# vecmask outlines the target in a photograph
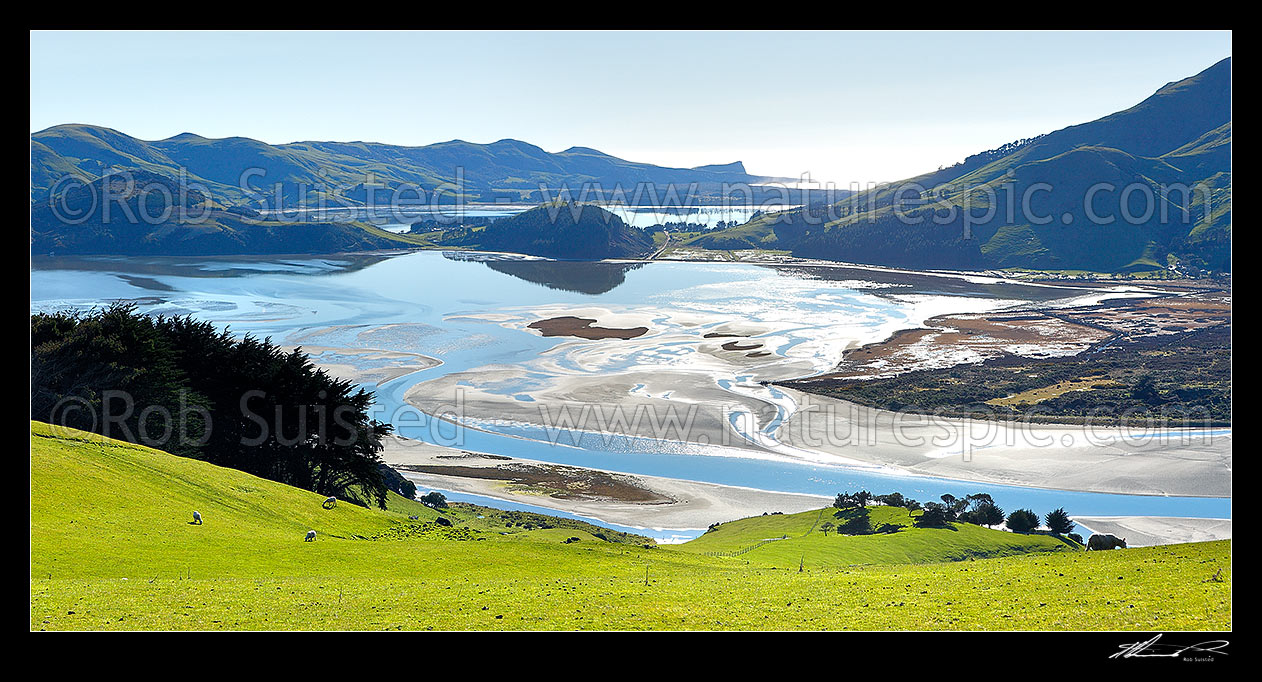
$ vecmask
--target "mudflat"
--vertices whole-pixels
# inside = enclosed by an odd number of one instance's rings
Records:
[[[562,316],[537,321],[527,325],[528,328],[537,330],[545,337],[570,336],[592,340],[612,338],[629,339],[644,335],[650,330],[646,327],[622,328],[611,328],[594,326],[598,320],[571,316]]]

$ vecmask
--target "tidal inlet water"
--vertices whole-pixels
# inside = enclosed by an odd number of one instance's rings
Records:
[[[980,276],[950,276],[847,267],[678,262],[563,262],[502,255],[423,251],[408,254],[296,258],[40,258],[31,271],[31,312],[88,308],[129,300],[148,314],[193,315],[240,334],[268,337],[282,346],[302,346],[317,363],[375,393],[375,417],[393,424],[403,437],[474,452],[774,491],[828,495],[863,488],[878,494],[897,490],[920,499],[988,491],[1003,508],[1066,509],[1081,516],[1137,515],[1230,518],[1230,498],[1096,493],[918,475],[864,457],[873,448],[904,448],[909,458],[955,457],[953,439],[940,436],[909,445],[882,437],[888,425],[880,415],[828,413],[827,418],[846,426],[845,443],[817,443],[794,430],[815,414],[810,397],[766,383],[809,376],[834,368],[844,350],[878,341],[939,314],[988,312],[1023,305],[1059,305],[1100,298],[1101,291],[1023,284]],[[648,330],[635,338],[590,339],[541,335],[531,323],[566,316],[595,320],[598,327]],[[1101,446],[1049,426],[1036,434],[1069,449]],[[1017,436],[980,447],[1033,447]],[[699,530],[662,528],[658,537],[689,537]],[[1128,435],[1104,433],[1105,446],[1117,447]],[[478,498],[496,507],[527,508],[532,506]],[[1230,429],[1211,433],[1221,446]]]

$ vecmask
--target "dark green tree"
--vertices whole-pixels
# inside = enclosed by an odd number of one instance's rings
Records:
[[[879,495],[874,498],[877,503],[888,506],[897,507],[903,507],[906,505],[907,501],[900,492],[894,492],[889,494]]]
[[[914,522],[917,527],[944,527],[949,523],[954,520],[954,516],[946,506],[942,504],[934,502],[926,502],[924,506],[922,513],[915,518]]]
[[[441,492],[433,491],[419,498],[419,501],[428,506],[435,508],[446,508],[448,505],[445,496]]]
[[[193,457],[200,451],[196,443],[205,435],[205,393],[194,389],[188,372],[179,362],[183,354],[152,318],[135,314],[135,306],[120,304],[93,313],[63,312],[31,315],[31,419],[99,433],[115,438],[156,446],[161,442],[169,442],[168,452]],[[170,422],[161,409],[185,415],[183,439],[166,439],[166,427]]]
[[[1033,511],[1026,509],[1019,509],[1007,515],[1006,524],[1008,529],[1018,533],[1028,533],[1038,527],[1039,523],[1039,517]]]
[[[1063,508],[1059,508],[1048,513],[1045,517],[1045,522],[1048,528],[1054,533],[1058,535],[1064,535],[1072,531],[1075,525],[1071,518]]]
[[[968,495],[965,499],[970,506],[970,509],[976,509],[986,504],[993,504],[993,500],[992,496],[986,493],[977,493]]]
[[[993,503],[984,503],[968,513],[969,517],[968,522],[980,525],[991,526],[997,525],[1004,522],[1005,518],[1003,510]]]
[[[944,505],[951,513],[953,520],[966,510],[969,506],[969,500],[966,498],[957,498],[950,494],[945,494],[940,497]]]
[[[151,317],[138,314],[134,306],[120,304],[89,313],[36,314],[32,316],[32,419],[78,428],[196,458],[327,495],[385,506],[387,489],[381,470],[381,440],[392,428],[367,416],[373,396],[316,368],[299,348],[286,353],[269,341],[247,336],[239,340],[207,323],[188,317]],[[82,407],[72,414],[56,413],[67,404]]]

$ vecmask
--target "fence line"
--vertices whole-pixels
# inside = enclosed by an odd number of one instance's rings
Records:
[[[705,552],[704,555],[714,557],[732,557],[739,556],[772,542],[788,539],[786,535],[781,537],[765,539],[755,544],[736,550],[728,552]]]
[[[702,553],[706,556],[715,557],[731,557],[740,556],[753,550],[772,542],[788,539],[787,534],[779,538],[768,538],[749,546],[728,552],[708,552]],[[799,537],[805,537],[815,530],[827,508],[820,510],[812,526]]]

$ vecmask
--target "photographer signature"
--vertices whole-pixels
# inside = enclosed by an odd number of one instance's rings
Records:
[[[1146,641],[1120,645],[1120,650],[1112,654],[1109,659],[1124,658],[1178,658],[1188,652],[1197,653],[1228,655],[1223,649],[1229,644],[1227,640],[1211,640],[1192,645],[1175,645],[1158,643],[1163,635],[1159,634]]]

